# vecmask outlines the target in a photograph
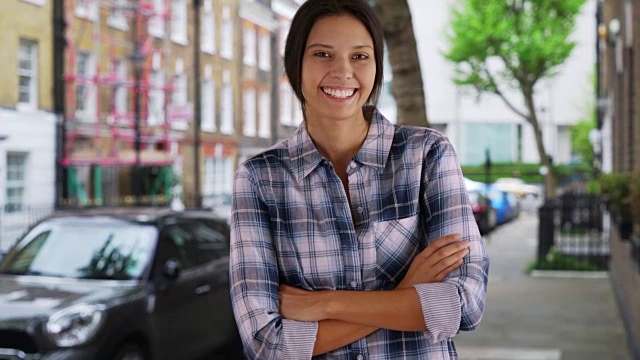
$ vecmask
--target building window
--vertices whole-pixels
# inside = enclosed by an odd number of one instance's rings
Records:
[[[113,69],[115,77],[115,80],[113,88],[113,111],[116,119],[120,119],[126,116],[127,110],[127,65],[125,61],[121,60],[116,60],[113,65]]]
[[[221,56],[227,59],[233,59],[233,21],[231,15],[231,10],[229,6],[223,6],[222,17],[221,52]]]
[[[271,40],[270,33],[265,31],[261,31],[260,35],[259,44],[259,65],[260,69],[267,71],[271,69]]]
[[[234,105],[233,90],[230,79],[230,75],[229,70],[225,70],[223,74],[223,82],[221,90],[220,109],[221,113],[221,117],[220,132],[226,134],[233,134],[234,132],[233,120],[234,116]]]
[[[216,131],[215,116],[215,91],[214,82],[211,77],[205,77],[202,86],[202,121],[201,126],[203,131],[214,132]]]
[[[172,109],[170,119],[171,127],[175,129],[186,130],[188,126],[187,120],[190,116],[188,106],[188,84],[187,75],[183,73],[181,67],[180,67],[175,76],[173,82],[173,90],[171,98]]]
[[[252,24],[246,23],[243,29],[243,61],[245,65],[252,66],[256,66],[256,33],[255,28]]]
[[[517,134],[518,128],[517,124],[498,124],[476,123],[465,123],[462,128],[462,147],[459,152],[461,163],[467,165],[482,164],[485,160],[485,152],[488,148],[490,152],[491,160],[497,162],[511,162],[518,161],[518,142]]]
[[[271,135],[271,116],[270,112],[271,110],[271,106],[270,102],[271,98],[268,90],[261,90],[259,97],[259,123],[258,136],[262,138],[269,138]]]
[[[153,0],[153,13],[151,14],[151,18],[149,22],[149,33],[156,37],[163,37],[165,33],[165,19],[164,21],[165,13],[165,0]]]
[[[177,43],[185,45],[188,43],[187,32],[187,4],[186,0],[172,0],[171,23],[171,40]]]
[[[9,213],[22,211],[24,205],[24,201],[26,182],[26,170],[27,153],[8,152],[6,160],[6,187],[5,208],[5,212]]]
[[[18,103],[29,108],[36,108],[37,106],[38,81],[37,70],[38,61],[37,48],[37,43],[33,41],[21,39],[20,41],[18,53],[18,67],[19,87],[18,89],[19,95]]]
[[[149,96],[148,107],[148,115],[147,124],[150,126],[154,126],[162,124],[165,118],[164,105],[165,107],[165,93],[164,89],[165,83],[165,78],[161,69],[154,69],[150,75],[150,87],[148,95]]]
[[[96,121],[95,106],[95,87],[93,83],[93,79],[95,72],[94,62],[93,58],[90,54],[83,52],[79,52],[77,57],[76,70],[77,79],[76,80],[76,115],[80,120],[89,121]]]
[[[124,30],[128,30],[128,25],[126,17],[126,8],[128,4],[126,0],[112,0],[109,8],[110,12],[107,21],[108,25],[117,29]]]
[[[216,44],[215,39],[215,17],[212,4],[212,0],[204,0],[204,11],[202,15],[202,20],[201,51],[212,54],[215,53]]]
[[[233,157],[223,155],[223,148],[222,144],[216,144],[214,151],[214,156],[205,158],[204,171],[204,187],[203,192],[205,196],[218,195],[230,195],[232,192],[234,171],[233,166]]]
[[[97,19],[99,7],[99,0],[77,0],[75,10],[76,16],[93,21]]]
[[[293,121],[293,116],[292,92],[290,86],[287,82],[280,82],[280,114],[279,118],[282,125],[288,126],[292,125]]]
[[[172,104],[177,105],[183,105],[187,104],[188,100],[187,91],[187,77],[184,73],[180,73],[175,75],[174,80],[172,98]]]
[[[244,119],[243,126],[243,133],[245,136],[254,137],[256,134],[256,90],[253,88],[249,88],[244,90],[243,95],[243,115]]]

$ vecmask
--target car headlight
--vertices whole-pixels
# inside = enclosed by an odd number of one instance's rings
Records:
[[[89,341],[99,330],[105,318],[104,306],[98,305],[79,304],[59,311],[53,314],[48,320],[46,326],[46,331],[55,344],[61,347],[71,347],[80,345]]]

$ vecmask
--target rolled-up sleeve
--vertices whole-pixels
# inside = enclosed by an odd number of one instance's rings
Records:
[[[423,192],[421,200],[427,213],[423,218],[423,226],[429,243],[443,236],[456,233],[461,235],[461,240],[471,242],[470,251],[459,270],[453,271],[446,279],[439,283],[419,284],[414,286],[419,296],[427,329],[427,336],[430,342],[435,343],[455,336],[460,330],[467,331],[475,329],[480,322],[484,311],[489,269],[489,260],[473,214],[464,183],[463,176],[453,147],[446,138],[442,137],[432,143],[426,151],[423,178]]]
[[[234,314],[247,357],[251,359],[311,359],[318,328],[318,322],[301,322],[283,319],[279,313],[278,293],[279,289],[278,264],[272,241],[272,230],[269,212],[261,196],[260,191],[247,167],[242,165],[235,176],[232,204],[230,268],[231,297]]]

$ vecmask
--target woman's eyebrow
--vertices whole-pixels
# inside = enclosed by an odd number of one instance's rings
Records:
[[[334,47],[330,45],[322,44],[316,43],[318,44],[312,44],[306,47],[309,49],[316,47],[322,48],[333,49]],[[372,50],[373,50],[373,46],[369,45],[357,45],[353,47],[353,49],[357,49],[368,48]]]

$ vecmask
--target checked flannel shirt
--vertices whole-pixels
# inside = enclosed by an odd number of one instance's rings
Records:
[[[318,322],[302,322],[284,319],[279,314],[278,287],[282,283],[308,290],[387,290],[395,288],[405,274],[412,259],[432,241],[447,234],[457,233],[472,244],[462,266],[441,282],[415,285],[422,307],[424,320],[429,330],[425,332],[396,331],[381,329],[358,341],[315,358],[322,359],[457,359],[452,338],[461,330],[473,330],[480,322],[484,309],[489,263],[466,193],[460,168],[453,147],[444,135],[431,129],[393,125],[376,110],[365,143],[347,167],[351,207],[348,202],[344,189],[330,162],[322,157],[315,147],[303,122],[292,137],[245,161],[236,173],[233,192],[230,270],[231,294],[236,321],[249,359],[310,360],[318,327]]]

